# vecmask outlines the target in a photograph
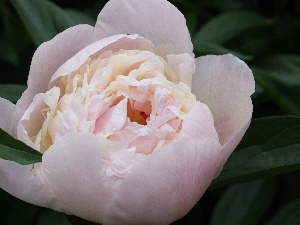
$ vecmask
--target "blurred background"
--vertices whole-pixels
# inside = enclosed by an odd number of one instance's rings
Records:
[[[254,107],[254,119],[261,119],[266,117],[283,116],[288,119],[300,114],[300,0],[212,0],[208,1],[200,0],[173,0],[172,3],[185,15],[194,46],[194,51],[197,57],[202,55],[231,53],[248,63],[254,74],[256,83],[256,93],[252,96]],[[97,0],[10,0],[0,0],[0,97],[16,102],[26,87],[26,83],[32,56],[39,44],[52,38],[58,33],[73,25],[84,23],[94,25],[98,14],[107,1]],[[212,187],[186,216],[173,224],[200,225],[300,225],[300,175],[298,166],[277,172],[249,177],[250,182],[242,183],[247,180],[237,180]],[[20,201],[0,190],[0,225],[14,225],[18,224],[27,225],[65,225],[69,224],[64,215],[50,210],[37,207]],[[268,130],[261,130],[261,135],[271,132],[273,128],[279,130],[293,125],[293,119],[287,124],[285,119],[280,126],[271,119],[266,122],[264,126],[268,126]],[[257,128],[247,131],[246,138],[239,146],[236,151],[249,147],[246,142],[258,135]],[[299,140],[299,132],[293,135],[288,137]],[[298,144],[296,148],[300,151]]]

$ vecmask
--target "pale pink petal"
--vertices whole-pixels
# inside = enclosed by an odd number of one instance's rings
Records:
[[[109,109],[102,115],[96,121],[94,133],[100,133],[98,132],[105,133],[110,132],[112,133],[117,131],[121,129],[125,123],[126,122],[127,114],[127,104],[128,100],[129,99],[125,98],[123,100],[119,102],[116,106],[114,106]]]
[[[94,27],[87,25],[78,25],[68,29],[54,37],[53,39],[40,45],[36,51],[32,59],[28,80],[28,88],[17,103],[17,111],[16,120],[18,121],[31,102],[34,96],[39,93],[44,93],[48,90],[48,86],[50,79],[57,69],[67,60],[74,55],[83,48],[91,43],[94,31]]]
[[[115,36],[108,37],[95,42],[84,48],[80,51],[73,57],[68,60],[56,71],[51,79],[51,83],[50,83],[49,87],[53,87],[58,82],[54,82],[58,78],[62,76],[67,75],[79,68],[87,59],[91,57],[96,58],[106,51],[113,51],[113,52],[121,50],[119,49],[130,50],[151,50],[153,44],[148,40],[137,35],[113,35]]]
[[[101,153],[107,148],[104,138],[102,142],[98,140],[95,135],[88,133],[70,133],[59,139],[47,150],[43,156],[43,163],[39,174],[48,187],[54,194],[59,201],[59,203],[64,210],[69,213],[94,222],[101,223],[106,210],[106,208],[111,199],[114,192],[114,184],[105,181],[105,173],[101,160]]]
[[[218,135],[214,126],[214,121],[211,113],[208,107],[204,104],[197,101],[193,107],[191,109],[184,119],[182,125],[182,129],[179,135],[178,140],[202,140],[208,138],[212,138],[217,140],[218,142]]]
[[[236,130],[235,134],[232,136],[230,138],[222,147],[222,151],[225,155],[229,156],[232,152],[237,146],[243,137],[250,124],[251,120],[248,121],[248,122],[243,125],[240,129]],[[224,160],[224,165],[227,159],[225,157]]]
[[[60,211],[61,209],[57,203],[55,198],[49,194],[41,181],[36,177],[32,173],[27,167],[21,165],[11,161],[0,159],[0,188],[6,191],[12,195],[22,200],[30,203],[36,205],[44,207],[51,208],[55,210]]]
[[[196,61],[196,73],[193,77],[192,88],[192,92],[196,95],[197,99],[207,105],[211,111],[213,116],[216,129],[219,136],[220,142],[223,145],[243,127],[250,122],[252,115],[253,108],[250,96],[254,91],[255,84],[252,73],[246,64],[233,55],[229,54],[228,55],[216,56],[211,55],[197,58]],[[239,136],[242,137],[243,133]]]
[[[11,135],[14,135],[13,129],[15,122],[13,119],[13,117],[15,109],[15,105],[6,99],[0,98],[0,128],[2,129]]]
[[[79,131],[80,130],[80,126],[84,127],[84,123],[81,124],[81,118],[83,113],[83,109],[82,102],[78,99],[74,98],[70,104],[70,108],[63,111],[57,116],[56,126],[56,130],[55,132],[57,136],[63,136],[68,133],[75,132]]]
[[[142,136],[138,137],[132,141],[131,141],[129,146],[132,147],[136,147],[136,152],[138,153],[142,153],[146,155],[150,154],[157,145],[160,140],[157,136],[153,135],[148,135],[146,136]]]
[[[116,189],[114,198],[108,210],[103,224],[108,225],[116,224],[123,225],[148,225],[166,225],[184,216],[196,203],[204,193],[222,165],[223,160],[220,156],[221,148],[220,144],[214,139],[207,139],[202,141],[192,141],[176,142],[162,147],[149,156],[141,163],[136,166],[131,173],[120,184]]]
[[[231,136],[229,140],[222,146],[222,153],[220,153],[224,156],[223,159],[223,165],[225,164],[228,158],[232,152],[237,146],[243,137],[245,133],[248,128],[251,121],[250,119],[248,122],[243,125],[240,129],[236,130],[236,131],[233,136]],[[218,172],[217,175],[219,175],[222,171],[222,169],[224,168],[220,167]]]
[[[156,45],[163,44],[172,44],[176,54],[183,53],[188,53],[192,54],[193,47],[185,19],[181,12],[173,5],[169,2],[165,0],[110,0],[105,6],[100,13],[96,25],[95,35],[94,39],[97,40],[110,36],[118,34],[137,34],[150,40]]]

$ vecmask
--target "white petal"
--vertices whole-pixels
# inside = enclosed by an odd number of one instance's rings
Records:
[[[96,122],[95,127],[94,133],[100,133],[98,132],[105,133],[113,133],[121,129],[125,123],[126,122],[127,114],[127,104],[128,100],[129,99],[125,98],[122,100],[116,105],[107,110],[104,114],[99,117]]]
[[[32,204],[44,207],[52,208],[52,209],[60,211],[61,209],[57,203],[55,198],[47,191],[43,184],[38,177],[34,176],[30,170],[26,167],[11,161],[0,159],[0,188],[1,188],[12,195],[22,200]]]
[[[205,104],[198,102],[196,102],[184,119],[182,125],[182,129],[179,135],[178,141],[179,140],[202,140],[208,138],[212,138],[218,141],[219,141],[218,136],[218,135],[214,126],[214,121],[211,113],[207,106]]]
[[[14,114],[15,110],[15,105],[6,99],[0,98],[0,128],[2,129],[11,135],[16,136],[15,134],[15,130],[13,130],[13,127],[15,127],[15,122],[13,119]]]
[[[207,139],[202,141],[188,141],[176,142],[162,147],[149,156],[133,169],[132,173],[128,175],[116,190],[114,198],[108,210],[103,225],[132,225],[137,224],[161,225],[171,223],[185,215],[196,203],[204,193],[222,166],[221,162],[223,162],[220,143],[213,139]]]
[[[216,129],[219,136],[220,142],[223,145],[232,137],[239,132],[241,128],[242,128],[250,122],[252,115],[253,108],[250,96],[254,91],[254,87],[255,85],[252,73],[251,71],[245,63],[232,55],[215,56],[212,55],[196,58],[196,73],[193,77],[192,88],[192,92],[196,95],[197,99],[206,104],[212,112]],[[244,135],[241,133],[240,138]]]
[[[109,50],[114,52],[122,49],[129,50],[133,49],[138,50],[151,50],[153,44],[149,41],[137,35],[116,35],[106,38],[102,39],[91,44],[77,53],[74,57],[71,58],[62,65],[55,73],[51,79],[51,82],[49,87],[53,87],[56,83],[55,82],[56,79],[62,76],[67,75],[72,72],[79,68],[87,59],[93,56],[96,58],[99,55]],[[97,52],[97,56],[96,55]]]
[[[63,209],[69,213],[94,222],[101,223],[107,206],[111,199],[114,192],[114,188],[113,183],[109,183],[104,181],[105,171],[103,171],[101,161],[101,153],[106,147],[105,141],[99,141],[93,134],[87,133],[70,133],[59,139],[47,150],[43,156],[43,168],[39,174],[43,179],[49,188],[55,195]]]
[[[95,38],[96,40],[113,35],[120,34],[137,34],[150,40],[156,45],[163,44],[172,44],[176,54],[183,53],[188,53],[192,54],[193,47],[185,19],[181,12],[173,5],[169,2],[165,0],[110,0],[105,6],[100,13],[96,25]]]
[[[41,93],[34,96],[33,101],[29,106],[27,110],[24,113],[17,126],[17,139],[18,139],[34,149],[40,149],[40,147],[39,143],[35,143],[35,142],[36,141],[31,138],[37,135],[41,128],[45,119],[43,114],[41,113],[43,109],[45,109],[47,106],[44,101],[44,98],[45,94]]]
[[[39,93],[45,93],[48,89],[48,85],[50,80],[52,76],[59,67],[67,60],[73,56],[79,51],[86,46],[91,43],[94,30],[93,26],[85,25],[78,25],[73,27],[72,27],[59,34],[49,41],[42,44],[36,51],[32,59],[28,80],[28,88],[17,103],[17,112],[16,121],[18,121],[21,117],[32,101],[34,96]]]
[[[183,54],[177,55],[171,54],[167,56],[168,62],[172,67],[175,72],[179,75],[178,80],[185,83],[186,84],[191,87],[192,83],[192,76],[195,72],[195,61],[193,57],[192,57],[188,54]]]

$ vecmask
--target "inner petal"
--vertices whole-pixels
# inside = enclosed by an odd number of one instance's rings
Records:
[[[41,100],[46,107],[40,110],[45,119],[42,125],[35,133],[35,137],[28,137],[33,139],[41,152],[45,152],[55,141],[58,137],[62,137],[70,133],[83,132],[90,132],[101,140],[101,137],[114,142],[127,143],[127,148],[123,151],[134,151],[128,157],[138,154],[148,155],[161,146],[177,140],[182,128],[182,123],[185,117],[197,100],[188,85],[179,81],[181,67],[174,70],[174,65],[170,65],[161,57],[150,51],[121,50],[117,52],[112,51],[96,56],[92,56],[79,68],[71,73],[60,77],[59,85],[52,88]],[[127,171],[122,165],[124,158],[112,151],[105,156],[107,160],[114,163],[115,167],[114,174],[120,174],[119,171]],[[177,57],[175,62],[182,62],[181,57]]]

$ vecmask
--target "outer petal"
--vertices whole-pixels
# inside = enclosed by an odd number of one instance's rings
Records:
[[[39,172],[39,174],[43,179],[47,186],[54,194],[65,211],[91,221],[102,223],[102,219],[108,203],[112,197],[114,187],[112,183],[106,182],[103,178],[105,174],[102,169],[101,160],[101,153],[106,146],[104,141],[100,142],[93,134],[87,133],[71,133],[57,140],[55,144],[48,149],[43,156],[43,166]]]
[[[59,211],[61,210],[54,197],[51,196],[46,190],[44,186],[41,181],[37,177],[33,175],[31,171],[26,167],[11,161],[0,159],[0,188],[6,191],[12,195],[20,199],[35,205],[51,208]]]
[[[251,120],[250,120],[246,122],[240,129],[236,130],[235,134],[231,137],[230,138],[222,147],[222,154],[225,154],[224,161],[223,165],[226,162],[228,157],[237,146],[243,137],[250,124]],[[221,172],[221,171],[222,170],[218,171]]]
[[[39,93],[45,93],[48,89],[48,84],[51,77],[60,66],[67,60],[74,55],[80,50],[86,46],[91,43],[94,31],[94,27],[87,25],[78,25],[68,29],[54,37],[53,39],[40,45],[36,51],[32,59],[28,81],[28,88],[23,94],[21,98],[17,103],[18,113],[16,117],[16,121],[18,121],[31,102],[34,96]]]
[[[166,0],[110,0],[105,6],[100,13],[96,24],[95,39],[98,40],[116,34],[137,34],[150,40],[156,45],[161,44],[173,44],[174,48],[176,54],[183,53],[192,53],[193,47],[184,16],[181,13],[176,7]]]
[[[223,160],[220,153],[221,147],[219,143],[213,139],[208,139],[201,141],[188,141],[176,142],[165,146],[157,150],[151,155],[133,169],[132,173],[127,176],[117,189],[113,200],[108,210],[103,225],[131,225],[138,224],[161,225],[168,224],[184,216],[196,203],[203,194],[222,165],[220,164]]]
[[[249,125],[252,115],[253,108],[250,96],[254,91],[254,87],[255,85],[252,73],[251,71],[245,63],[232,55],[217,56],[207,56],[196,58],[196,73],[193,77],[192,92],[196,95],[197,99],[206,104],[212,112],[216,129],[219,136],[220,142],[223,146],[231,137],[238,135],[237,143],[240,141],[246,129],[241,129],[244,127]],[[231,152],[234,149],[230,149]]]
[[[13,122],[15,122],[12,120],[14,113],[15,109],[15,105],[6,99],[0,98],[0,128],[12,135],[13,135],[12,127],[14,126]]]

